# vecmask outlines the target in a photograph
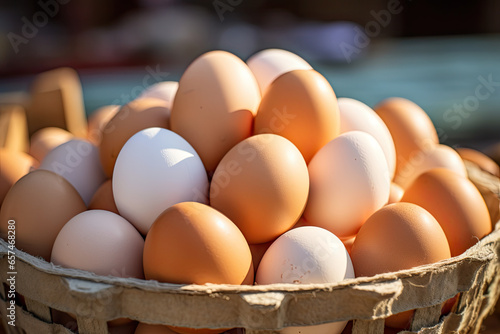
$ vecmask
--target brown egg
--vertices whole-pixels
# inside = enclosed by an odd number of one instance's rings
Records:
[[[32,136],[30,141],[30,145],[29,154],[39,161],[42,161],[49,152],[56,147],[73,139],[74,139],[74,135],[71,133],[63,129],[55,127],[47,127],[39,130],[35,132]]]
[[[39,163],[29,155],[23,152],[9,150],[0,148],[0,205],[1,205],[8,191],[20,178],[27,174],[30,170],[38,167]]]
[[[102,132],[107,123],[114,117],[120,108],[120,106],[116,105],[109,105],[99,108],[91,113],[88,119],[88,130],[87,139],[95,145],[99,146],[102,136]]]
[[[73,186],[60,175],[46,170],[36,170],[21,178],[11,189],[5,198],[0,211],[0,234],[7,241],[8,225],[9,220],[15,220],[16,247],[35,256],[40,256],[49,262],[53,245],[57,235],[66,222],[77,214],[86,210],[83,200]]]
[[[331,86],[323,76],[314,70],[295,70],[282,75],[272,82],[262,100],[255,121],[254,134],[271,133],[280,135],[290,140],[299,150],[308,164],[314,154],[322,147],[337,136],[340,132],[340,116],[336,96]]]
[[[171,114],[171,129],[187,140],[193,147],[199,155],[207,171],[213,172],[224,155],[235,145],[252,134],[253,120],[260,102],[260,91],[255,78],[249,68],[241,59],[225,51],[213,51],[204,54],[196,59],[186,70],[180,79]]]
[[[390,188],[390,192],[389,199],[387,204],[390,204],[400,202],[401,199],[404,193],[404,189],[400,186],[397,184],[393,182],[391,182]]]
[[[237,225],[249,243],[263,243],[274,239],[292,227],[301,216],[306,205],[309,189],[309,176],[306,164],[300,152],[288,139],[272,134],[261,134],[246,139],[232,148],[224,157],[216,169],[210,185],[210,200],[211,206],[223,213]]]
[[[168,110],[163,100],[152,98],[141,98],[130,102],[120,108],[116,115],[107,123],[102,132],[101,142],[99,146],[101,163],[108,178],[112,176],[115,163],[118,155],[121,149],[128,139],[141,130],[152,127],[168,128],[169,124],[169,115]]]
[[[403,98],[394,97],[386,99],[381,102],[374,108],[375,112],[379,115],[387,126],[393,138],[396,150],[396,175],[409,162],[422,150],[427,149],[439,143],[438,135],[431,120],[422,108],[413,102]]]
[[[416,203],[431,213],[443,228],[449,243],[452,256],[457,256],[473,245],[480,239],[490,233],[492,229],[488,209],[480,193],[470,180],[446,169],[436,168],[422,174],[406,190],[400,202]]]
[[[112,191],[112,182],[110,178],[103,183],[101,185],[97,190],[93,196],[89,204],[89,210],[96,209],[106,210],[114,213],[119,214],[118,210],[115,203]]]
[[[394,203],[384,207],[372,215],[361,228],[355,239],[350,253],[354,268],[357,277],[368,276],[411,268],[421,265],[433,263],[450,258],[450,249],[443,229],[432,215],[424,209],[411,203]],[[386,325],[398,328],[406,328],[414,311],[408,311],[386,318]]]
[[[145,275],[147,279],[153,279],[163,282],[186,284],[203,284],[207,283],[222,284],[253,284],[253,269],[250,249],[242,234],[238,229],[229,219],[219,212],[208,206],[197,202],[183,202],[174,205],[167,209],[156,219],[147,235],[143,255]]]
[[[489,157],[483,153],[479,151],[473,149],[465,148],[458,148],[456,150],[462,159],[468,161],[472,162],[479,166],[482,170],[494,175],[500,177],[500,169],[499,165]]]

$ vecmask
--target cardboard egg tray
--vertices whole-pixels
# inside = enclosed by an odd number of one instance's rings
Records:
[[[352,334],[376,334],[384,332],[384,319],[390,315],[408,310],[416,309],[410,330],[399,333],[435,334],[440,333],[478,333],[483,319],[493,311],[500,293],[500,221],[494,231],[461,255],[434,264],[368,278],[351,279],[335,284],[278,284],[258,286],[211,285],[181,285],[134,279],[98,276],[85,271],[61,268],[16,249],[15,287],[18,295],[23,296],[15,306],[16,326],[8,325],[9,300],[7,296],[9,272],[7,256],[8,244],[0,239],[0,277],[5,289],[0,289],[0,311],[4,329],[8,333],[75,333],[71,330],[54,322],[51,309],[75,314],[79,333],[108,333],[107,320],[124,317],[148,323],[157,323],[196,328],[245,328],[247,334],[274,333],[285,326],[319,324],[332,321],[353,320]],[[468,168],[470,179],[488,189],[500,199],[500,180],[469,164]],[[450,314],[441,317],[441,303],[459,294],[459,298]]]

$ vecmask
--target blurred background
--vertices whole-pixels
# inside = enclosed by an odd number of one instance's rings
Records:
[[[264,48],[283,48],[299,54],[328,79],[338,97],[352,97],[373,106],[384,98],[398,96],[411,99],[427,111],[438,130],[441,142],[482,148],[500,139],[500,0],[461,1],[401,0],[354,0],[350,1],[304,0],[212,0],[208,1],[144,0],[16,0],[0,4],[0,103],[28,91],[34,74],[61,66],[70,66],[77,70],[82,81],[86,114],[103,105],[126,103],[139,95],[144,88],[158,81],[178,80],[191,61],[204,52],[215,49],[227,50],[246,60],[250,55]],[[155,79],[144,82],[148,74]]]

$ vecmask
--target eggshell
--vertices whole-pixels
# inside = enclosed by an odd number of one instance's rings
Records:
[[[19,179],[38,166],[38,162],[30,156],[24,152],[16,151],[0,148],[0,206],[9,190]]]
[[[289,283],[303,284],[308,283],[334,283],[349,278],[354,278],[354,272],[350,257],[341,241],[332,233],[322,228],[311,226],[306,226],[293,229],[280,236],[268,249],[261,260],[256,276],[256,284]],[[312,333],[316,334],[321,333],[329,334],[341,333],[347,323],[346,321],[312,326],[289,327],[284,329],[280,333],[301,333],[305,334]]]
[[[396,153],[396,174],[420,151],[431,147],[439,142],[437,133],[432,122],[424,110],[412,101],[402,98],[395,97],[382,100],[374,109],[387,126],[390,132],[394,142]]]
[[[473,149],[467,148],[457,148],[456,150],[462,159],[472,162],[479,166],[482,170],[494,175],[500,177],[500,166],[493,160],[482,152]]]
[[[387,204],[390,204],[400,202],[401,199],[404,193],[404,189],[400,186],[397,184],[393,182],[391,182],[390,188],[390,192],[389,199]]]
[[[251,254],[248,244],[239,229],[225,216],[209,206],[195,202],[183,202],[174,205],[165,210],[155,221],[146,237],[143,258],[146,279],[152,279],[162,282],[185,284],[203,284],[207,283],[222,284],[252,284],[254,273]]]
[[[171,129],[187,140],[198,153],[208,172],[213,172],[224,155],[235,145],[252,134],[253,120],[260,102],[260,94],[258,85],[251,71],[243,61],[234,55],[224,51],[213,51],[204,54],[196,59],[186,70],[180,79],[171,114]]]
[[[12,187],[5,198],[0,211],[0,232],[3,239],[7,240],[8,222],[11,218],[15,221],[16,233],[15,246],[35,256],[40,256],[49,262],[53,244],[57,235],[66,222],[77,214],[86,210],[85,204],[75,188],[63,177],[53,172],[39,169],[24,176]]]
[[[31,136],[29,154],[39,161],[43,161],[43,160],[47,154],[56,147],[74,138],[74,135],[66,130],[60,128],[54,127],[47,127],[41,129],[37,131]]]
[[[262,99],[255,121],[254,134],[271,133],[280,135],[290,140],[299,150],[308,164],[314,154],[322,147],[339,134],[340,128],[340,119],[336,96],[328,81],[320,74],[313,70],[295,70],[282,75],[273,82]]]
[[[434,217],[424,209],[414,204],[408,203],[394,203],[386,206],[373,214],[360,229],[352,246],[351,257],[357,277],[368,276],[411,268],[421,265],[434,263],[451,257],[450,250],[446,236],[441,227]],[[397,314],[386,319],[386,325],[398,328],[407,328],[414,311]]]
[[[292,227],[301,216],[306,204],[309,188],[309,180],[307,166],[298,149],[288,140],[280,136],[269,134],[263,134],[250,137],[233,147],[224,157],[218,166],[212,178],[210,189],[210,200],[211,206],[223,213],[237,225],[249,243],[262,243],[272,240]]]
[[[395,182],[405,189],[421,174],[426,171],[436,168],[446,168],[464,177],[467,177],[467,171],[463,161],[455,150],[445,145],[438,144],[422,151],[415,155],[413,159],[403,167],[395,177]]]
[[[101,166],[99,159],[99,155],[98,148],[86,140],[74,139],[60,145],[48,153],[40,165],[40,169],[50,170],[62,176],[69,181],[78,192],[88,206],[93,195],[106,178]]]
[[[73,217],[65,224],[57,236],[52,249],[51,260],[54,264],[66,267],[90,271],[99,275],[125,277],[144,278],[142,256],[144,245],[144,240],[138,231],[126,220],[120,216],[111,212],[103,210],[88,210]]]
[[[116,115],[107,123],[103,130],[101,142],[99,146],[100,158],[103,168],[108,178],[112,176],[115,163],[118,155],[123,146],[129,138],[139,131],[152,127],[169,128],[169,109],[165,105],[163,100],[151,98],[141,98],[130,102],[120,108]]]
[[[258,83],[262,95],[264,95],[270,85],[276,78],[285,73],[295,70],[310,70],[313,68],[306,61],[294,53],[280,49],[265,49],[251,56],[247,61],[248,66],[254,75]]]
[[[166,106],[168,107],[169,111],[172,109],[174,99],[177,92],[179,86],[178,82],[172,81],[166,81],[162,82],[159,82],[150,86],[143,91],[138,98],[149,97],[160,99],[166,102]]]
[[[343,134],[331,141],[318,151],[308,166],[310,179],[310,189],[308,202],[304,214],[305,219],[312,225],[322,227],[330,231],[340,238],[344,239],[354,236],[367,218],[377,210],[387,203],[390,191],[390,175],[385,157],[382,149],[374,137],[362,131],[352,131]]]
[[[208,196],[208,179],[202,163],[196,151],[191,147],[187,141],[172,131],[160,128],[150,128],[140,131],[131,137],[123,147],[116,162],[112,180],[113,193],[116,205],[121,215],[131,222],[143,235],[147,233],[151,225],[161,212],[173,204],[185,201],[192,201],[207,202]]]
[[[352,98],[338,98],[338,105],[340,113],[340,133],[343,133],[356,130],[365,132],[373,136],[380,145],[383,150],[388,166],[391,179],[394,177],[396,165],[396,155],[394,142],[388,128],[379,116],[375,112],[375,111],[365,104]]]
[[[101,185],[94,194],[88,206],[89,210],[97,210],[97,209],[109,211],[119,215],[119,213],[115,203],[112,191],[112,181],[109,179],[102,183]]]
[[[444,168],[435,168],[420,175],[406,190],[401,201],[417,204],[431,213],[436,219],[444,230],[450,246],[452,256],[456,256],[462,253],[492,231],[488,209],[481,195],[473,183],[466,178]]]
[[[100,108],[92,112],[88,119],[88,128],[87,139],[95,145],[99,146],[102,138],[102,133],[104,129],[107,124],[116,114],[119,110],[121,106],[115,105],[108,105]]]

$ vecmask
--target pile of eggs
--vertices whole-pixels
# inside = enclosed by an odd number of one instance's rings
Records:
[[[440,144],[431,120],[417,104],[402,98],[388,98],[373,108],[352,98],[337,98],[328,81],[299,56],[283,50],[269,49],[257,53],[246,62],[227,52],[214,51],[201,55],[186,69],[179,82],[164,82],[151,86],[136,99],[123,106],[105,106],[89,116],[88,138],[79,138],[60,128],[43,128],[31,137],[30,155],[1,149],[0,231],[6,240],[8,219],[16,220],[16,247],[60,266],[85,270],[101,275],[141,278],[179,284],[213,284],[332,283],[355,277],[376,275],[440,261],[462,253],[492,231],[492,218],[480,193],[467,177],[463,160],[456,150]],[[313,326],[284,328],[283,333],[342,333],[346,321]],[[140,324],[135,333],[192,333],[194,329]],[[393,328],[407,328],[412,316],[412,311],[388,317],[386,325]],[[498,175],[498,166],[493,163],[485,167]],[[226,330],[207,330],[195,333],[219,333]]]

